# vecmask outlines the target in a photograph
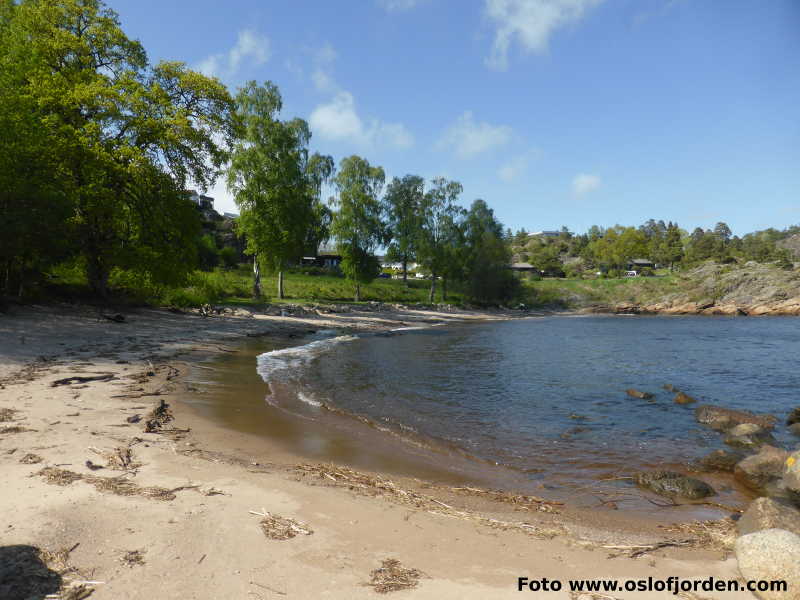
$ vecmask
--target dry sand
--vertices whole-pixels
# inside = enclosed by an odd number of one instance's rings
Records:
[[[186,362],[207,352],[232,351],[245,335],[286,334],[331,327],[376,328],[503,316],[461,312],[435,313],[403,309],[329,314],[295,310],[295,316],[253,315],[244,311],[206,318],[154,310],[126,312],[125,323],[112,322],[90,307],[22,307],[0,316],[0,420],[0,505],[0,597],[80,599],[90,592],[93,599],[374,598],[383,590],[398,598],[517,598],[517,577],[567,580],[577,578],[738,578],[735,560],[699,530],[667,531],[608,511],[589,514],[539,500],[452,489],[412,479],[361,473],[341,467],[314,465],[260,441],[258,452],[238,434],[196,417],[176,399],[186,392]],[[156,432],[144,432],[151,412],[163,399],[175,419],[152,424]],[[615,598],[668,597],[669,593],[617,592]],[[535,593],[535,597],[570,598],[568,591]],[[744,597],[750,594],[700,593],[700,597]],[[663,541],[680,541],[679,547],[653,548]],[[56,383],[67,377],[100,378]],[[126,421],[135,415],[143,416],[137,424]]]

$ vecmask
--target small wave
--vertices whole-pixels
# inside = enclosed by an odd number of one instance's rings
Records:
[[[297,394],[299,400],[305,403],[318,408],[322,407],[323,403],[314,399],[310,394],[307,394],[302,391],[298,391]]]
[[[340,343],[355,340],[357,336],[346,335],[316,340],[302,346],[293,347],[275,350],[261,354],[257,358],[257,371],[264,381],[269,384],[275,382],[285,382],[298,375],[297,371],[306,365],[319,355],[331,349]]]

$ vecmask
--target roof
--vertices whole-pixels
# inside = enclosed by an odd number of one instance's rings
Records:
[[[653,264],[653,261],[652,261],[648,259],[638,258],[634,258],[636,259],[631,259],[629,262],[632,264]]]
[[[534,269],[535,267],[529,263],[525,262],[517,262],[511,264],[511,268],[514,269]]]

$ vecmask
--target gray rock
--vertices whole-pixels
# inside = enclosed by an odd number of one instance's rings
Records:
[[[753,423],[759,425],[766,430],[772,430],[777,420],[773,415],[759,415],[745,411],[741,411],[727,408],[710,405],[701,405],[695,408],[695,418],[699,423],[707,425],[713,429],[720,431],[726,431],[742,423]]]
[[[800,437],[800,423],[791,424],[788,428],[791,433],[799,437]]]
[[[739,535],[746,535],[760,530],[777,528],[787,530],[800,536],[800,510],[785,501],[773,498],[761,497],[752,502],[736,524]]]
[[[784,469],[782,481],[784,487],[791,500],[800,506],[800,449],[787,456],[784,462]]]
[[[797,407],[792,410],[787,419],[786,424],[789,426],[796,424],[800,424],[800,407]]]
[[[753,593],[764,600],[800,600],[800,536],[782,529],[767,529],[745,535],[737,539],[735,546],[736,555],[740,572],[746,580],[759,580],[766,581],[781,580],[787,583],[787,591],[758,591]]]
[[[629,396],[641,399],[648,399],[653,398],[653,394],[647,392],[643,392],[632,388],[626,390],[626,394]]]
[[[734,470],[734,476],[747,487],[756,491],[763,493],[774,484],[778,483],[783,475],[784,462],[788,456],[788,452],[766,445],[761,447],[758,453],[745,458],[737,464]]]
[[[669,471],[652,471],[650,472],[642,472],[636,475],[635,480],[637,484],[663,496],[672,497],[684,497],[690,499],[698,499],[715,495],[716,491],[707,483],[698,479],[686,476],[680,473]]]
[[[663,389],[669,392],[679,392],[679,391],[674,385],[667,383],[662,386]]]
[[[767,443],[774,445],[776,442],[773,436],[761,426],[754,423],[742,423],[730,429],[724,441],[727,445],[743,448],[757,448]]]
[[[714,471],[733,472],[736,464],[745,458],[745,455],[741,452],[733,450],[715,450],[697,461],[694,466],[699,470],[708,471]]]
[[[696,399],[682,392],[678,392],[674,398],[674,402],[678,404],[686,404],[695,403]]]

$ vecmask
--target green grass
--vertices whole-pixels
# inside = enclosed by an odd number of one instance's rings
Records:
[[[671,275],[655,277],[620,278],[606,279],[543,279],[539,281],[524,281],[527,290],[532,293],[534,306],[578,307],[593,303],[640,302],[655,300],[673,291],[677,291],[677,279]]]

